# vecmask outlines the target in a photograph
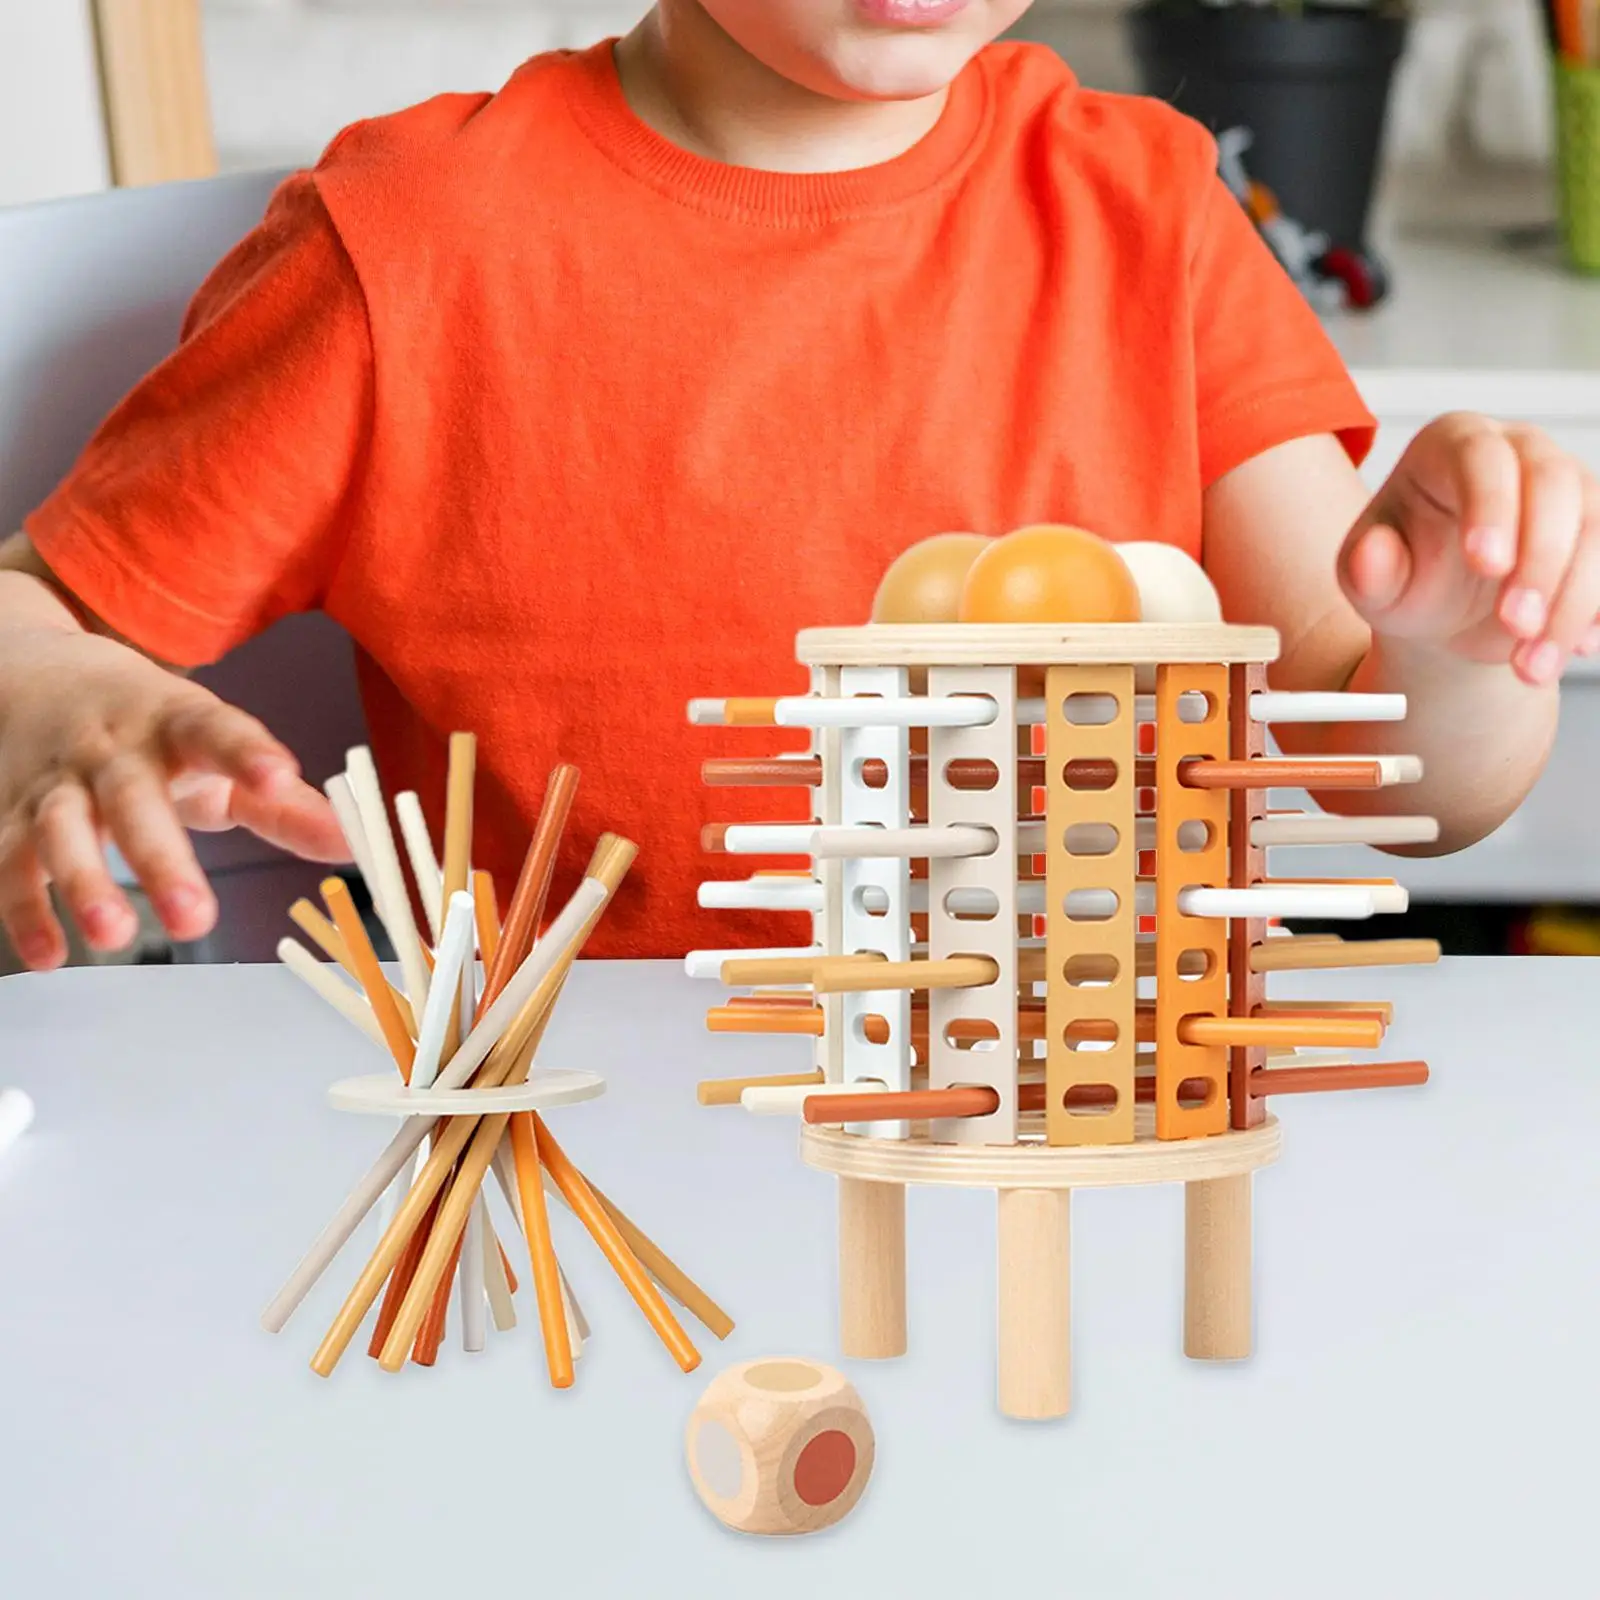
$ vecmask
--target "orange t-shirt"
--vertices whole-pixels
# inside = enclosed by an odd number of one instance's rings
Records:
[[[704,821],[803,818],[801,794],[699,787],[704,756],[788,748],[767,735],[688,728],[691,696],[804,692],[792,640],[801,627],[864,621],[880,574],[900,549],[932,533],[1059,521],[1199,552],[1203,488],[1260,451],[1296,436],[1335,432],[1360,453],[1372,422],[1317,321],[1218,180],[1210,136],[1160,103],[1084,91],[1058,57],[1036,45],[989,48],[958,78],[937,128],[895,161],[840,175],[781,175],[728,167],[682,152],[637,120],[622,95],[610,47],[534,58],[496,95],[451,96],[345,131],[315,170],[285,183],[262,226],[221,265],[193,305],[180,349],[121,405],[26,531],[66,585],[116,629],[163,660],[202,665],[291,611],[322,608],[355,638],[375,753],[390,789],[416,788],[440,822],[446,737],[472,729],[481,753],[477,854],[508,894],[550,766],[565,758],[584,774],[558,895],[605,827],[639,841],[639,864],[590,953],[664,955],[696,946],[794,942],[805,930],[793,917],[698,912],[695,884],[761,864],[699,854]]]

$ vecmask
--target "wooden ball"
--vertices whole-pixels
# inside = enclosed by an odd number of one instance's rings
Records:
[[[1133,576],[1138,593],[1142,620],[1151,623],[1215,625],[1222,622],[1222,608],[1216,589],[1203,567],[1178,546],[1154,542],[1130,542],[1117,545],[1117,553]]]
[[[963,584],[974,561],[993,541],[979,534],[952,532],[928,538],[906,549],[887,569],[874,598],[871,619],[875,623],[902,624],[932,624],[956,622]]]
[[[1022,528],[992,543],[972,564],[961,594],[959,621],[977,623],[1120,623],[1140,620],[1139,599],[1133,576],[1111,543],[1081,529],[1050,525]]]
[[[841,1521],[857,1504],[871,1475],[875,1448],[873,1431],[860,1396],[842,1374],[820,1363],[794,1358],[776,1358],[746,1363],[723,1372],[706,1388],[690,1419],[686,1439],[689,1472],[698,1495],[716,1518],[736,1531],[765,1536],[812,1533]]]

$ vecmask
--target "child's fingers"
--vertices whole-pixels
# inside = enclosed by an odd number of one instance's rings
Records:
[[[1554,599],[1543,638],[1520,645],[1512,662],[1521,675],[1533,683],[1549,682],[1560,672],[1569,654],[1583,653],[1600,611],[1600,486],[1585,474],[1582,485],[1582,527]]]
[[[137,917],[127,898],[111,877],[88,790],[75,780],[57,783],[34,807],[34,845],[38,861],[56,887],[68,913],[91,949],[105,951],[124,949],[137,934]]]
[[[1517,449],[1501,428],[1483,418],[1458,418],[1441,425],[1440,439],[1449,446],[1457,515],[1468,563],[1483,577],[1502,578],[1512,571],[1516,561],[1522,497],[1522,461]]]
[[[269,786],[286,775],[299,776],[298,759],[255,718],[200,690],[198,696],[175,707],[162,721],[161,740],[173,769],[191,768],[213,772],[249,787]]]
[[[31,970],[39,971],[56,969],[64,963],[68,954],[65,936],[51,904],[46,877],[30,841],[19,838],[0,857],[0,921],[19,959]]]
[[[234,789],[229,810],[231,819],[259,837],[306,860],[343,865],[351,860],[350,850],[333,808],[325,796],[297,777],[263,787]]]
[[[1514,436],[1521,463],[1521,518],[1516,564],[1503,586],[1497,608],[1498,619],[1513,636],[1524,641],[1538,640],[1547,632],[1551,608],[1569,566],[1583,526],[1585,494],[1583,476],[1576,462],[1540,433],[1532,430]]]
[[[1400,533],[1386,523],[1376,523],[1363,528],[1348,541],[1341,555],[1339,570],[1345,593],[1363,619],[1374,624],[1403,599],[1410,582],[1412,567],[1411,551]]]
[[[188,836],[175,811],[164,774],[140,755],[126,754],[114,758],[95,773],[93,793],[100,820],[137,877],[167,933],[178,942],[202,938],[215,924],[216,902],[200,868]]]

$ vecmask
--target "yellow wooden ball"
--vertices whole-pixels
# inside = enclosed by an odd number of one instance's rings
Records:
[[[995,541],[971,564],[958,606],[960,622],[1000,624],[1047,623],[1074,624],[1121,623],[1140,621],[1139,597],[1133,576],[1110,542],[1082,529],[1055,525],[1039,525],[1020,529]]]
[[[888,567],[874,597],[871,620],[876,623],[907,624],[935,624],[956,622],[963,585],[974,561],[993,541],[975,533],[951,532],[934,536],[909,547]]]

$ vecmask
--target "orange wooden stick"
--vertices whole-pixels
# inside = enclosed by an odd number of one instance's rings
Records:
[[[391,1272],[367,1352],[374,1359],[378,1359],[414,1276],[437,1214],[440,1196],[435,1195],[410,1238]]]
[[[684,1372],[692,1371],[701,1363],[699,1354],[605,1209],[601,1206],[581,1174],[572,1165],[540,1117],[531,1116],[538,1152],[547,1171],[621,1280],[634,1300]]]
[[[1251,1074],[1250,1091],[1253,1097],[1290,1093],[1302,1093],[1422,1085],[1428,1081],[1429,1069],[1423,1061],[1394,1063],[1364,1063],[1335,1066],[1292,1067],[1259,1069]]]
[[[1000,1108],[1000,1096],[995,1089],[983,1085],[929,1090],[889,1091],[879,1094],[812,1096],[805,1101],[802,1114],[807,1124],[822,1124],[979,1117],[991,1114]]]
[[[574,1359],[561,1294],[559,1267],[552,1240],[542,1178],[542,1172],[531,1115],[521,1114],[512,1117],[510,1131],[519,1198],[551,1386],[566,1389],[574,1382]]]
[[[1243,790],[1288,787],[1327,791],[1381,788],[1383,770],[1377,761],[1326,761],[1259,758],[1245,761],[1202,760],[1186,764],[1179,769],[1180,784],[1186,788]]]
[[[801,1035],[820,1037],[824,1034],[824,1012],[819,1007],[795,1008],[762,1008],[725,1006],[712,1008],[707,1013],[707,1027],[709,1032],[772,1035]]]
[[[496,957],[489,970],[479,1009],[480,1016],[500,993],[536,940],[560,841],[578,784],[578,769],[562,764],[553,770],[506,918]]]
[[[492,875],[485,870],[475,870],[472,875],[472,887],[479,952],[487,967],[492,965],[501,935],[497,901]]]
[[[338,877],[330,877],[322,883],[322,892],[335,924],[356,969],[356,973],[403,1079],[409,1084],[415,1053],[415,1048],[345,882]]]

